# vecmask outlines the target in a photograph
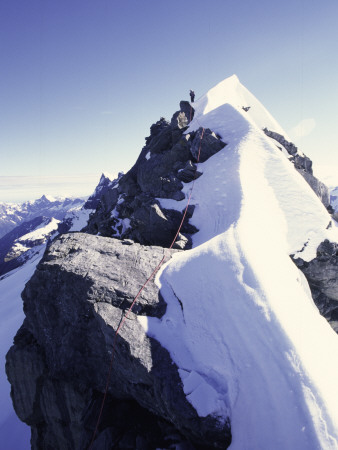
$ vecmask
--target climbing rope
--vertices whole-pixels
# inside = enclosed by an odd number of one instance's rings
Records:
[[[153,279],[164,263],[166,259],[165,253],[164,255],[151,274],[142,286],[135,297],[132,303],[124,315],[120,323],[115,332],[114,337],[112,349],[112,354],[105,387],[104,394],[101,404],[100,411],[97,420],[95,428],[88,450],[91,450],[96,436],[101,419],[104,406],[108,392],[111,376],[113,365],[114,358],[115,354],[116,344],[118,334],[126,320],[128,316],[132,310],[137,300],[149,282]],[[180,232],[184,222],[188,209],[191,200],[197,173],[197,167],[191,188],[186,207],[183,214],[182,219],[178,228],[177,232],[169,247],[171,250]],[[199,163],[202,141],[204,134],[204,127],[202,127],[202,130],[198,152],[197,160],[197,164]],[[190,112],[190,118],[192,113],[192,106]]]

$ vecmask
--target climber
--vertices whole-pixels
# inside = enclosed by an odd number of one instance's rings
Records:
[[[190,94],[191,102],[194,102],[195,96],[195,94],[193,90],[190,90]]]

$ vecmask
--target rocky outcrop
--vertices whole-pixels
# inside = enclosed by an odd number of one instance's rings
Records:
[[[6,370],[12,389],[13,404],[19,417],[32,427],[32,449],[86,449],[93,435],[109,370],[115,333],[125,312],[130,306],[140,288],[165,253],[169,257],[175,251],[156,247],[145,247],[130,241],[111,239],[79,233],[60,236],[51,245],[23,293],[25,320],[7,356]],[[135,448],[140,449],[169,448],[174,439],[186,442],[187,448],[225,448],[231,443],[229,423],[220,422],[217,417],[199,417],[186,399],[176,365],[172,361],[168,352],[158,342],[147,335],[136,316],[146,315],[161,318],[167,306],[152,280],[145,288],[118,334],[112,372],[107,397],[94,448],[102,450],[114,448]]]
[[[100,203],[102,197],[108,190],[113,189],[118,182],[124,173],[120,172],[117,179],[113,179],[111,175],[102,174],[100,180],[93,193],[87,200],[84,204],[81,209],[69,212],[65,215],[63,219],[60,223],[58,227],[58,231],[60,234],[64,234],[70,231],[75,231],[74,228],[79,231],[87,225],[88,219],[90,215],[97,209]]]
[[[165,247],[169,247],[175,235],[183,216],[185,204],[173,209],[166,209],[161,204],[161,199],[171,199],[178,202],[186,198],[183,191],[184,183],[188,183],[202,174],[197,171],[196,162],[200,150],[200,162],[206,161],[209,157],[221,150],[225,145],[216,134],[206,128],[202,139],[202,129],[186,134],[187,127],[194,112],[189,103],[181,101],[180,110],[175,113],[170,122],[162,118],[150,127],[150,136],[146,138],[146,143],[136,163],[128,173],[120,178],[118,184],[111,188],[103,195],[95,213],[90,219],[87,227],[84,231],[95,234],[125,239],[131,239],[144,245],[159,245]],[[191,235],[198,230],[190,224],[187,218],[181,230],[180,243],[175,246],[181,248],[188,248],[191,244]]]
[[[103,173],[100,179],[98,184],[95,189],[94,193],[88,198],[83,207],[84,209],[88,209],[95,210],[98,206],[101,198],[108,190],[113,188],[117,184],[119,179],[123,176],[123,172],[119,172],[117,179],[113,179],[109,176]]]
[[[298,153],[298,148],[291,142],[287,141],[281,134],[271,131],[265,128],[263,130],[265,134],[276,141],[283,146],[290,156],[289,159],[294,165],[296,169],[304,178],[311,187],[318,197],[319,197],[326,208],[330,208],[330,198],[328,189],[325,184],[316,178],[313,174],[312,165],[312,161],[306,155]],[[280,149],[282,148],[278,146]]]
[[[328,321],[334,330],[338,333],[338,244],[326,240],[319,245],[316,258],[308,262],[305,261],[300,258],[294,259],[295,264],[303,272],[306,277],[310,287],[313,299],[320,312]]]

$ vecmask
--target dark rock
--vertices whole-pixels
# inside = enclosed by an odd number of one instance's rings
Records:
[[[103,194],[95,212],[90,218],[87,227],[82,231],[103,236],[124,239],[131,239],[144,245],[158,245],[169,246],[177,231],[182,217],[181,213],[169,213],[161,208],[158,199],[164,198],[179,201],[184,199],[186,195],[182,192],[183,182],[187,183],[201,176],[192,160],[197,157],[202,129],[184,135],[186,126],[194,112],[189,102],[181,101],[180,110],[175,113],[170,123],[163,118],[151,126],[149,136],[136,162],[127,174],[123,175],[113,187],[109,186],[107,191]],[[210,130],[206,128],[201,145],[201,155],[200,162],[204,161],[225,146],[218,136]],[[184,237],[178,245],[182,249],[184,241],[187,249],[191,244],[191,235],[198,230],[187,223],[192,215],[188,215],[183,225],[181,232]]]
[[[194,114],[194,110],[191,106],[189,102],[185,101],[181,101],[180,104],[180,110],[174,113],[174,114],[171,120],[171,126],[174,128],[185,129],[189,124],[193,118]]]
[[[265,134],[273,139],[282,145],[286,149],[290,156],[290,160],[294,165],[296,169],[304,178],[322,202],[324,206],[328,208],[330,204],[330,198],[328,189],[325,184],[318,180],[313,174],[312,165],[312,161],[308,157],[304,155],[299,155],[297,147],[293,143],[286,140],[283,136],[278,133],[271,131],[265,128],[263,130]],[[281,147],[277,147],[281,150]]]
[[[95,447],[102,449],[135,447],[137,442],[148,448],[165,448],[166,430],[171,429],[172,433],[191,443],[197,448],[226,448],[231,441],[229,423],[221,425],[217,419],[209,416],[200,418],[186,399],[176,365],[172,361],[168,352],[158,342],[146,335],[135,314],[162,317],[166,306],[154,282],[150,281],[142,292],[115,340],[115,333],[125,312],[129,308],[142,285],[166,252],[169,257],[174,252],[157,247],[143,247],[139,244],[125,245],[122,241],[77,233],[60,236],[52,243],[31,279],[26,286],[23,295],[26,320],[7,356],[6,371],[12,386],[13,401],[18,416],[32,427],[32,448],[84,449],[88,447],[97,421],[114,345],[115,349],[113,367],[106,400],[96,438]]]
[[[327,319],[334,330],[338,333],[338,320],[337,316],[338,306],[338,244],[326,240],[319,245],[317,252],[317,256],[308,263],[300,258],[294,259],[295,264],[304,274],[309,284],[312,294],[313,299],[322,315]]]
[[[183,168],[178,171],[177,176],[180,180],[186,183],[188,183],[198,178],[202,175],[202,173],[197,171],[197,167],[190,159]]]
[[[95,189],[94,193],[90,196],[84,205],[84,209],[91,209],[95,210],[98,206],[101,199],[104,194],[110,190],[112,190],[118,183],[119,179],[123,176],[123,172],[120,172],[117,179],[112,180],[107,176],[104,174],[102,174],[99,183]]]
[[[185,115],[189,120],[190,123],[192,119],[193,119],[195,110],[194,109],[191,105],[191,103],[187,101],[181,101],[180,104],[180,111],[184,113]]]
[[[284,147],[290,155],[296,155],[298,151],[297,147],[291,142],[287,141],[282,135],[276,132],[271,131],[266,128],[262,129],[266,135],[274,139]]]
[[[189,204],[188,208],[187,209],[186,217],[189,218],[191,218],[193,215],[195,209],[195,205]],[[183,215],[184,211],[184,209],[182,212]]]
[[[197,131],[192,143],[191,149],[191,153],[195,162],[197,160],[199,152],[200,152],[199,162],[203,162],[218,152],[227,145],[223,142],[222,142],[218,136],[208,128],[204,129],[204,134],[202,128],[199,128]],[[202,134],[203,132],[203,137],[201,140]]]
[[[133,215],[131,230],[125,234],[129,238],[144,245],[159,245],[163,247],[169,247],[176,234],[184,214],[174,210],[161,209],[159,202],[150,199],[142,203],[140,207],[136,209]],[[196,227],[188,223],[188,219],[184,221],[181,231],[192,235],[198,231]],[[185,240],[186,245],[191,245],[191,240],[187,237]],[[183,248],[182,245],[178,248]],[[190,248],[189,246],[184,248]]]
[[[176,178],[172,171],[172,167],[177,157],[177,153],[171,152],[166,152],[165,154],[155,155],[149,160],[139,165],[137,175],[137,181],[142,191],[148,193],[154,197],[173,198],[171,194],[181,190],[183,186],[180,180]]]
[[[148,150],[152,153],[161,153],[165,151],[170,149],[172,142],[172,137],[171,128],[168,123],[167,128],[163,129],[159,134],[152,138],[148,145]]]
[[[151,134],[146,140],[146,144],[147,150],[153,153],[160,153],[170,148],[171,144],[171,127],[169,123],[162,117],[160,120],[151,126],[150,130]]]

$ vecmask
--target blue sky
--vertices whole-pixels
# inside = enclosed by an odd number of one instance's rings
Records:
[[[2,185],[14,177],[37,177],[42,176],[88,178],[88,194],[95,186],[92,180],[103,171],[114,173],[129,168],[135,161],[143,145],[151,124],[162,116],[169,118],[178,108],[179,100],[188,98],[189,89],[194,88],[197,98],[224,78],[236,73],[241,81],[267,108],[304,152],[319,166],[338,167],[337,137],[338,69],[338,2],[334,0],[317,1],[309,0],[261,1],[245,0],[189,0],[183,1],[133,0],[1,0],[0,5],[0,136]],[[0,200],[11,200],[9,190],[2,197],[0,188]]]

